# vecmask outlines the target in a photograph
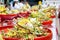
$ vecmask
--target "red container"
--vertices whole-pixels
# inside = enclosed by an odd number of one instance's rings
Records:
[[[43,20],[42,25],[51,25],[52,24],[52,20],[47,20],[49,21],[44,21]]]
[[[48,32],[49,34],[45,36],[42,36],[34,38],[34,40],[52,40],[52,33],[50,29],[45,29],[49,31]],[[17,38],[12,38],[8,37],[10,38],[4,37],[5,40],[25,40],[23,38],[19,39]]]
[[[8,38],[4,37],[5,40],[21,40],[17,38]]]
[[[0,18],[0,24],[1,22],[1,16]]]
[[[29,17],[30,13],[31,12],[21,12],[17,15],[22,18],[22,17],[27,18]]]
[[[55,18],[57,16],[54,15],[49,18]]]
[[[7,26],[4,26],[0,27],[0,30],[3,30],[9,28],[13,28],[13,26],[11,25]]]
[[[7,28],[11,28],[15,25],[12,23],[12,20],[3,20],[5,21],[1,22],[0,30],[2,30]]]
[[[2,17],[2,21],[3,19],[6,20],[10,20],[18,16],[16,15],[18,14],[10,14],[6,15],[1,15]]]
[[[33,40],[52,40],[52,33],[50,29],[45,29],[48,30],[49,34],[45,36],[37,37]]]

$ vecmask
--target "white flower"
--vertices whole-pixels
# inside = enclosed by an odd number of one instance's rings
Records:
[[[36,18],[30,18],[30,20],[33,24],[33,21],[35,23],[36,22]]]
[[[42,25],[41,27],[40,25],[40,29],[43,29]]]
[[[31,23],[27,23],[26,26],[30,27],[28,28],[33,28],[33,25]]]

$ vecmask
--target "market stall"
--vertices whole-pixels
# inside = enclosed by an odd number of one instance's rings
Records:
[[[15,9],[11,10],[4,6],[0,6],[0,32],[1,40],[57,40],[57,33],[55,23],[55,19],[56,15],[55,17],[56,10],[56,7],[54,6],[45,6],[45,7],[41,4],[32,6],[32,8],[28,3],[27,5],[27,1],[26,4],[22,7],[18,8],[20,9]]]

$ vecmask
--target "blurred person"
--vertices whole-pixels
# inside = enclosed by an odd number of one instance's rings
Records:
[[[20,9],[24,6],[24,2],[25,1],[21,0],[20,1],[18,4],[20,8],[18,9]]]
[[[60,6],[58,6],[58,33],[60,36]]]
[[[59,12],[58,17],[60,20],[60,7],[59,5],[58,12]]]
[[[20,9],[21,6],[22,8],[23,4],[24,3],[17,1],[19,0],[12,0],[14,1],[9,4],[11,4],[11,8],[14,9]]]
[[[60,7],[59,5],[58,12],[59,24],[60,24]],[[58,26],[60,27],[60,25]]]
[[[31,7],[32,6],[37,4],[38,3],[34,1],[36,0],[27,0]]]
[[[13,9],[18,9],[20,7],[18,5],[19,1],[17,0],[13,0],[13,4],[12,2],[11,7]]]
[[[31,6],[36,5],[37,5],[39,1],[43,1],[41,0],[27,0],[28,2]]]
[[[4,0],[4,4],[7,4],[7,0]]]

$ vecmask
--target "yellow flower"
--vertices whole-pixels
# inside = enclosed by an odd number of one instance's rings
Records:
[[[24,18],[22,18],[22,20],[21,18],[19,22],[18,20],[18,24],[21,25],[21,26],[27,24],[25,23],[30,23],[30,21],[28,19]]]
[[[2,14],[6,15],[7,13],[2,12],[1,14]]]
[[[42,3],[43,2],[39,1],[38,4],[41,5]]]
[[[47,17],[50,17],[51,15],[50,11],[49,13],[48,11],[46,14]]]
[[[1,34],[0,35],[0,40],[3,40],[3,38]]]
[[[3,11],[7,9],[3,6],[0,6],[0,11]]]

